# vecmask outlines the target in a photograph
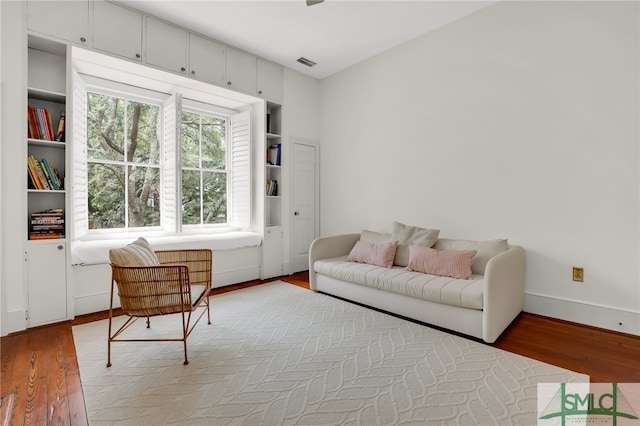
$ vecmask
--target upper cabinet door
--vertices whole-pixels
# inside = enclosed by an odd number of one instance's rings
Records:
[[[174,72],[186,74],[188,33],[184,30],[148,16],[146,18],[146,53],[145,55],[146,63],[164,68]]]
[[[256,62],[256,57],[247,53],[228,47],[226,48],[226,70],[227,86],[232,89],[255,94]]]
[[[41,33],[65,40],[78,45],[86,45],[89,38],[89,0],[75,1],[36,1],[28,0],[28,16],[27,21],[29,30]]]
[[[258,96],[267,100],[273,101],[278,103],[282,103],[283,87],[283,66],[267,61],[261,59],[257,59],[257,92]]]
[[[207,39],[192,33],[189,33],[189,74],[193,78],[207,82],[218,84],[225,84],[225,46],[210,39]]]
[[[134,60],[141,61],[142,47],[142,27],[143,17],[141,13],[101,0],[96,0],[93,4],[93,48],[98,49]]]

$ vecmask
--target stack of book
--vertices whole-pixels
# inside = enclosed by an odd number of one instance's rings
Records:
[[[51,209],[40,212],[30,214],[29,240],[49,239],[58,239],[65,238],[64,211],[63,209]]]
[[[54,130],[50,113],[46,108],[37,108],[32,106],[28,106],[28,138],[60,142],[64,141],[65,131],[65,110],[61,111],[57,128],[54,132]]]
[[[269,179],[268,181],[267,179],[266,191],[266,195],[269,196],[277,196],[278,194],[278,184],[277,180]]]
[[[53,164],[44,157],[40,162],[32,155],[28,155],[28,166],[29,184],[31,188],[45,190],[63,190],[63,181],[58,171]]]
[[[281,144],[274,144],[276,145],[272,145],[268,148],[267,155],[267,160],[268,164],[273,165],[280,166],[281,164]]]

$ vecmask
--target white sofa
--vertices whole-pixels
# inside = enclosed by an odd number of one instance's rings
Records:
[[[309,258],[309,279],[311,289],[336,296],[405,317],[451,330],[493,343],[517,316],[522,311],[524,303],[524,272],[525,258],[523,247],[508,244],[506,240],[496,240],[484,242],[438,238],[432,248],[442,250],[463,250],[477,248],[477,253],[472,260],[472,275],[469,280],[431,275],[407,270],[404,266],[394,265],[390,268],[363,263],[348,262],[347,257],[356,243],[366,236],[371,242],[371,234],[375,235],[374,242],[392,238],[392,234],[380,234],[364,231],[360,234],[348,234],[319,238],[311,244]]]

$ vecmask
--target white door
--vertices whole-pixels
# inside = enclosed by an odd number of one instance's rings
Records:
[[[315,145],[293,142],[293,153],[292,204],[293,208],[292,237],[292,273],[308,270],[308,259],[310,243],[318,236],[318,214],[317,149]]]

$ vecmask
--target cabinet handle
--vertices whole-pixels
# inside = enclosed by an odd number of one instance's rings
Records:
[[[137,54],[136,52],[135,57],[139,59],[140,57],[141,59],[141,56],[138,52]]]
[[[191,73],[193,75],[197,74],[196,73],[195,70],[192,70]]]
[[[230,82],[229,80],[227,83],[228,86],[231,86],[232,84],[231,80]]]
[[[262,90],[259,90],[258,93],[259,94],[261,95],[262,94]]]
[[[180,69],[182,72],[186,71],[186,68],[185,67],[181,67]]]
[[[297,216],[301,214],[299,213],[301,212],[297,211],[293,213],[295,214],[293,215]]]
[[[57,248],[59,250],[63,250],[64,246],[63,248],[63,245],[58,245]]]
[[[81,37],[80,40],[83,44],[84,43],[86,42],[86,38],[85,37]]]

